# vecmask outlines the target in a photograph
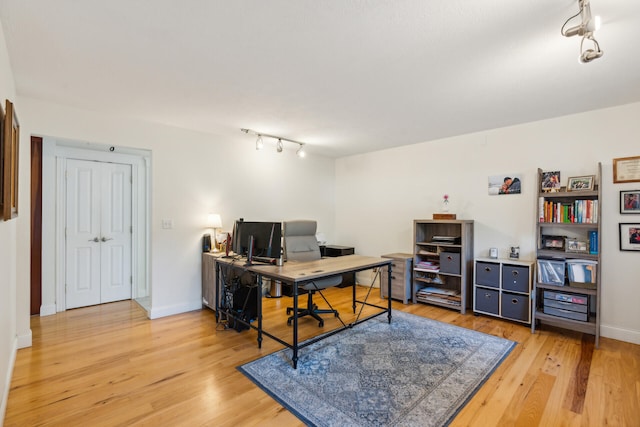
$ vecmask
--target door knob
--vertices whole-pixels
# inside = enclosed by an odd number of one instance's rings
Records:
[[[89,239],[88,241],[99,242],[99,241],[98,237],[94,237],[93,239]]]
[[[103,242],[105,242],[109,240],[111,240],[114,238],[108,238],[102,237],[101,240]]]

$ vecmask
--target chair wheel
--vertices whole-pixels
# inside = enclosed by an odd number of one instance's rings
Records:
[[[324,322],[323,321],[319,321],[319,327],[323,327],[324,326]]]
[[[336,318],[340,316],[339,315],[336,311],[334,314],[334,318],[335,316]]]
[[[290,313],[294,310],[292,308],[288,308],[286,309],[286,313],[287,315],[292,314]]]
[[[290,319],[287,320],[287,325],[290,326],[291,326],[291,324],[292,320]]]

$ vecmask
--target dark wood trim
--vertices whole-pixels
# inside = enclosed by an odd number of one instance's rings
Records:
[[[40,308],[42,304],[42,147],[43,141],[41,137],[32,136],[31,139],[31,264],[30,268],[31,274],[31,280],[30,287],[31,291],[30,306],[30,315],[36,315],[40,314]]]

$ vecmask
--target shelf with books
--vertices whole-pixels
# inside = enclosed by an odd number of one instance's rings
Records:
[[[422,302],[457,309],[463,314],[471,304],[470,279],[472,275],[473,220],[414,220],[414,237],[413,290],[413,303]]]
[[[532,333],[543,324],[545,324],[595,335],[595,344],[599,346],[600,326],[601,277],[600,235],[601,231],[601,164],[598,162],[597,173],[593,179],[593,188],[588,190],[543,192],[543,179],[545,172],[538,168],[539,191],[536,209],[537,259],[536,277],[534,281]],[[581,303],[566,301],[573,298]]]

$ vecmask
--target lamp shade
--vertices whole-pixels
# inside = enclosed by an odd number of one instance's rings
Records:
[[[221,228],[222,226],[221,218],[220,214],[215,214],[211,213],[208,215],[207,224],[207,228]]]

